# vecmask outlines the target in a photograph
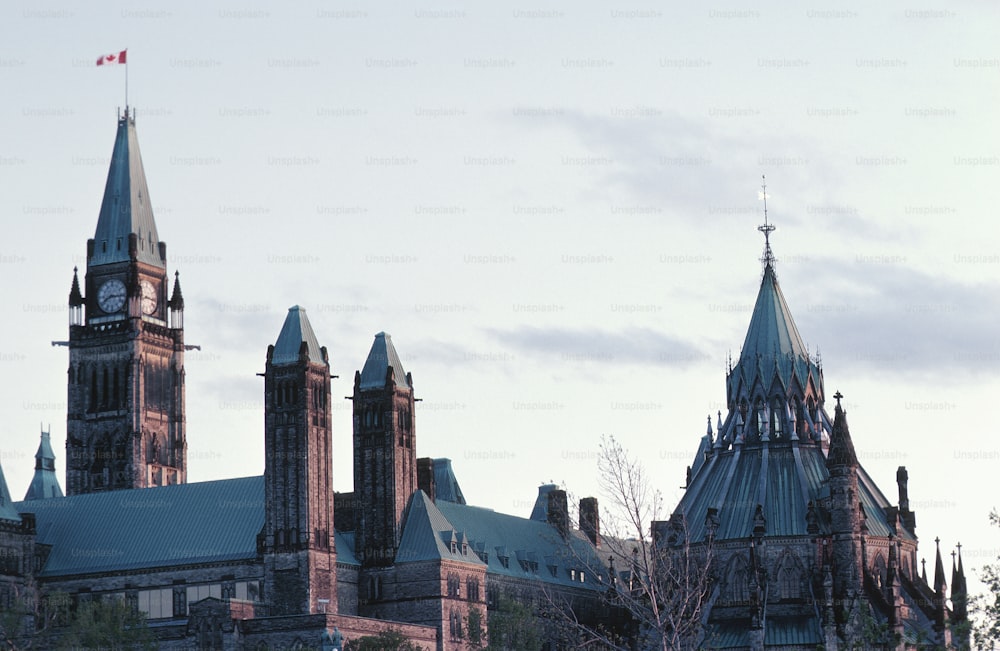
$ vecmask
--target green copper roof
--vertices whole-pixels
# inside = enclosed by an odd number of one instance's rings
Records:
[[[324,360],[321,348],[306,315],[306,310],[296,305],[290,308],[274,347],[272,359],[272,364],[277,365],[293,364],[298,362],[302,343],[306,343],[309,361],[323,364]]]
[[[35,456],[36,461],[35,472],[24,499],[29,500],[63,497],[63,493],[58,481],[55,471],[55,456],[50,443],[50,433],[42,431],[41,440]]]
[[[3,471],[2,466],[0,466],[0,520],[4,520],[20,522],[21,518],[15,504],[11,498],[7,483]]]
[[[780,355],[807,356],[806,348],[798,332],[787,304],[779,286],[772,265],[766,265],[754,310],[741,353],[741,359],[755,359],[758,355],[762,357]]]
[[[437,506],[455,530],[468,538],[471,547],[485,554],[488,573],[561,585],[590,589],[604,589],[608,585],[606,559],[608,552],[600,553],[581,532],[572,529],[564,539],[555,527],[547,523],[493,511],[489,509],[440,501]],[[586,576],[582,582],[579,577],[582,572]]]
[[[461,504],[467,504],[451,464],[451,460],[447,458],[437,458],[433,460],[433,464],[435,479],[435,499],[439,501],[444,501],[455,502]]]
[[[128,245],[130,233],[138,237],[137,260],[161,267],[165,266],[165,261],[160,257],[158,237],[137,138],[134,117],[126,116],[120,118],[95,236],[93,256],[87,261],[89,266],[129,261]]]
[[[784,442],[725,450],[717,450],[693,478],[676,509],[685,514],[693,541],[701,541],[705,535],[705,520],[708,508],[718,508],[719,524],[715,540],[745,540],[752,533],[754,512],[757,504],[761,504],[766,521],[766,536],[808,536],[807,521],[808,501],[818,503],[829,495],[827,461],[821,445],[810,443],[795,444]],[[885,510],[892,505],[860,464],[857,469],[860,500],[868,517],[867,524],[870,535],[887,537],[893,529]],[[902,529],[893,535],[913,539],[913,533]],[[829,525],[821,517],[818,523],[821,532],[828,531]]]
[[[47,577],[91,574],[257,558],[256,537],[264,522],[264,477],[252,477],[133,490],[121,490],[15,503],[18,512],[36,514],[38,543],[51,546],[51,551],[39,576]]]
[[[769,391],[775,376],[786,389],[796,379],[800,387],[804,389],[811,374],[815,383],[822,384],[822,376],[817,366],[811,359],[795,324],[776,277],[773,267],[769,263],[765,268],[754,309],[738,362],[729,377],[729,396],[753,393],[755,385],[760,384],[763,392]]]
[[[401,387],[409,387],[407,377],[397,353],[392,343],[391,336],[383,331],[375,335],[375,339],[369,353],[360,375],[360,386],[361,390],[381,388],[385,386],[387,370],[390,366],[393,370],[393,377],[396,384]]]

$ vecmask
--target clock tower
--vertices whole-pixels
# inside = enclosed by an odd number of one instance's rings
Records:
[[[159,240],[137,140],[134,116],[127,109],[119,121],[95,236],[87,242],[87,265],[82,290],[76,268],[69,299],[70,313],[66,460],[67,466],[66,495],[186,483],[186,455],[184,377],[183,301],[177,277],[169,301],[165,243]]]

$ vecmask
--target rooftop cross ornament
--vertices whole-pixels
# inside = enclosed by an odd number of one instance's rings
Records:
[[[769,235],[776,229],[775,225],[768,222],[768,217],[767,213],[766,200],[768,196],[766,192],[766,180],[764,175],[762,175],[762,190],[759,194],[764,203],[764,224],[758,226],[758,230],[764,234],[765,238],[765,248],[763,257],[761,259],[765,266],[773,266],[775,260],[769,242]]]

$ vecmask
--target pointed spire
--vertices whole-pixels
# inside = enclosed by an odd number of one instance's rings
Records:
[[[169,301],[169,306],[175,310],[183,310],[184,306],[184,302],[179,279],[179,271],[175,271],[175,281],[171,297]]]
[[[768,222],[767,206],[766,202],[768,197],[766,190],[766,178],[762,174],[762,190],[759,194],[763,201],[764,213],[764,224],[758,227],[758,230],[764,234],[765,240],[765,246],[764,253],[761,259],[765,266],[765,269],[772,268],[775,260],[769,242],[769,235],[776,229],[775,225]]]
[[[32,480],[25,495],[24,500],[47,499],[64,496],[55,471],[55,455],[52,449],[50,439],[50,432],[42,430],[39,446],[35,456],[35,472]]]
[[[82,306],[84,302],[82,293],[80,287],[78,276],[78,269],[75,265],[73,272],[73,279],[69,299],[69,305],[72,307],[77,307]]]
[[[274,346],[271,363],[275,365],[281,365],[298,363],[304,346],[308,361],[316,363],[325,363],[325,352],[320,346],[307,317],[305,309],[296,305],[290,308],[278,338]]]
[[[166,266],[155,223],[136,133],[134,117],[127,114],[119,122],[92,250],[88,262],[88,266],[101,265],[129,261],[134,256],[137,260],[160,267]]]
[[[835,417],[827,459],[827,467],[840,466],[857,466],[858,461],[850,434],[846,416],[846,411],[842,409],[840,402],[842,395],[839,391],[834,396],[837,400],[835,411]]]
[[[392,378],[396,385],[405,388],[410,386],[410,377],[404,370],[389,334],[382,332],[375,335],[375,339],[369,353],[360,375],[360,389],[380,389],[385,387],[390,369],[392,373]]]
[[[940,550],[940,539],[935,537],[936,551],[935,571],[934,582],[934,592],[942,596],[947,588],[947,583],[945,579],[945,573]]]

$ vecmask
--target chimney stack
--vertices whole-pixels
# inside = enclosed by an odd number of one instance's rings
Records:
[[[588,538],[595,547],[600,548],[600,525],[598,501],[597,498],[591,497],[580,499],[579,508],[579,528]]]
[[[557,489],[551,491],[548,495],[547,522],[558,530],[563,537],[567,536],[569,531],[569,520],[567,495],[565,491]]]
[[[418,488],[428,495],[432,503],[436,502],[436,489],[434,463],[434,459],[429,457],[417,459],[417,482]]]

